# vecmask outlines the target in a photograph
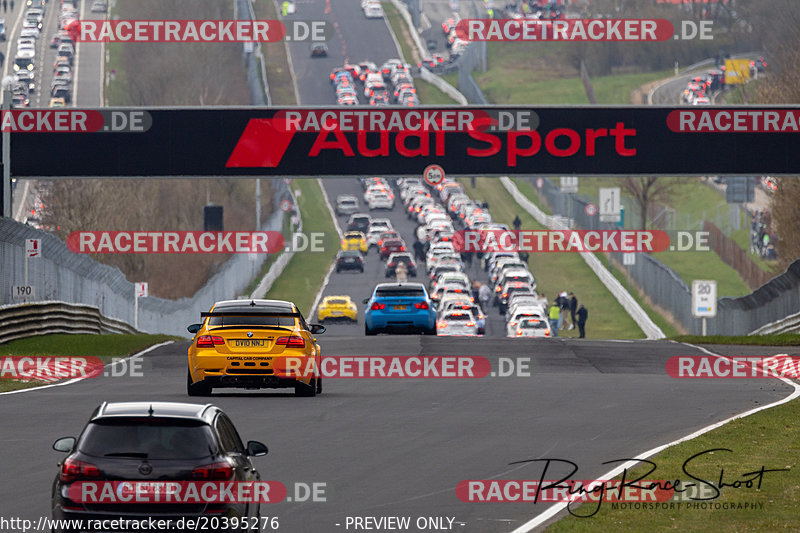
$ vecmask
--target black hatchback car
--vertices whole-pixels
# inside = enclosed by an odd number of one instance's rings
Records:
[[[365,234],[368,233],[369,226],[371,222],[371,216],[367,214],[361,213],[355,213],[350,216],[348,222],[346,231],[360,231]]]
[[[79,437],[64,437],[55,441],[53,449],[70,454],[59,464],[59,469],[52,486],[53,519],[79,519],[88,520],[117,518],[139,520],[150,518],[169,519],[211,517],[255,517],[259,515],[259,502],[215,503],[195,499],[188,503],[136,503],[122,497],[122,488],[126,485],[144,486],[154,482],[253,482],[261,479],[250,458],[268,454],[267,446],[252,440],[244,445],[230,418],[217,406],[167,402],[106,402],[96,408]],[[87,498],[86,486],[108,488],[109,481],[120,498]],[[95,494],[106,494],[99,489]]]

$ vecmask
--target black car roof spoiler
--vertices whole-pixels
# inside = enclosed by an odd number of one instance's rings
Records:
[[[201,312],[201,318],[212,317],[231,317],[254,316],[288,317],[302,318],[301,313],[291,312],[272,312],[267,310],[259,311],[254,311],[249,310],[245,311],[232,311],[210,312]]]

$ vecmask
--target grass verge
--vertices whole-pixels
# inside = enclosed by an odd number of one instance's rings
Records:
[[[775,334],[771,335],[733,336],[725,336],[717,335],[713,336],[683,335],[672,337],[672,340],[694,344],[714,344],[737,345],[778,346],[800,346],[800,334]]]
[[[400,46],[403,57],[406,62],[412,62],[413,59],[419,55],[415,51],[414,44],[410,36],[405,22],[394,5],[385,1],[382,5],[389,24]],[[417,77],[414,81],[420,101],[424,105],[455,105],[458,103],[433,85]]]
[[[800,446],[798,416],[800,401],[795,400],[731,422],[689,441],[676,445],[649,459],[657,465],[656,470],[647,475],[653,465],[638,466],[627,473],[628,481],[645,475],[646,480],[681,480],[686,491],[674,497],[677,505],[672,508],[654,508],[643,502],[638,509],[623,509],[610,502],[603,503],[596,514],[588,518],[567,517],[551,525],[546,531],[553,533],[567,532],[621,531],[639,533],[658,531],[734,531],[741,532],[796,531],[800,529],[800,516],[797,512],[800,493],[800,470],[796,467]],[[709,484],[719,488],[721,475],[727,484],[754,479],[762,466],[766,469],[779,469],[784,471],[764,473],[759,488],[742,484],[741,488],[721,487],[717,497],[709,501],[688,501],[689,497],[712,497],[716,494]],[[590,514],[598,506],[595,502],[571,509],[578,515]],[[684,465],[697,478],[692,481],[684,470]],[[707,452],[694,459],[687,465],[687,460],[703,452]],[[697,485],[692,488],[686,485],[693,482]]]
[[[589,313],[586,330],[587,338],[598,338],[621,339],[642,338],[643,334],[639,327],[595,275],[579,254],[567,253],[532,253],[528,264],[537,282],[537,291],[544,292],[550,302],[562,290],[574,292],[580,302],[584,303]],[[522,227],[528,229],[545,229],[523,210],[495,178],[476,178],[476,188],[471,187],[469,179],[460,179],[467,194],[476,200],[488,202],[490,212],[494,220],[511,225],[514,215],[518,214],[522,222]],[[577,329],[559,332],[559,336],[568,337],[577,337]]]
[[[718,296],[736,297],[751,294],[751,290],[736,270],[724,263],[714,251],[666,251],[652,254],[657,259],[673,270],[689,285],[695,279],[716,279],[718,283]],[[718,213],[726,213],[729,208],[724,196],[714,189],[704,184],[698,179],[683,179],[674,189],[670,197],[669,204],[675,207],[676,228],[683,230],[697,231],[702,229],[699,222],[705,218],[719,218]],[[616,180],[605,178],[579,178],[579,193],[597,199],[599,187],[617,186]],[[623,192],[623,205],[633,205],[633,200]],[[626,227],[638,227],[639,220],[626,221]],[[626,219],[632,216],[632,209],[626,209]]]
[[[256,275],[242,294],[248,296],[252,294],[258,286],[262,279],[268,272],[274,262],[276,261],[280,254],[280,252],[271,254],[265,261],[261,268],[259,273]],[[285,216],[283,221],[282,234],[286,243],[291,243],[292,236],[291,233],[291,217]]]
[[[634,287],[628,285],[628,279],[626,273],[614,267],[611,272],[614,276],[628,291],[649,317],[662,331],[666,337],[674,337],[679,334],[678,330],[663,316],[645,302],[640,291]]]
[[[511,68],[504,60],[498,66],[494,66],[485,72],[472,73],[490,104],[505,104],[569,105],[590,104],[580,77],[572,77],[535,81],[531,81],[529,71]],[[671,71],[652,72],[598,77],[591,79],[597,103],[608,105],[630,105],[631,92],[644,84],[671,76]],[[497,64],[490,61],[491,66]]]
[[[540,197],[538,191],[527,179],[521,178],[510,178],[515,183],[517,187],[524,196],[531,201],[546,214],[552,215],[552,211],[544,202]]]
[[[264,59],[272,106],[286,106],[297,105],[296,99],[284,41],[269,43],[261,43],[261,48]],[[254,3],[254,8],[257,18],[263,20],[275,20],[279,18],[273,0],[259,0]]]
[[[403,56],[403,60],[410,63],[415,62],[418,54],[414,49],[414,45],[408,33],[408,29],[404,21],[395,6],[389,2],[383,2],[382,5],[386,18],[393,33],[400,47],[400,50]]]
[[[446,105],[459,105],[456,101],[433,85],[417,77],[414,81],[421,104],[433,106]]]
[[[691,285],[692,281],[696,279],[711,279],[717,281],[717,291],[718,297],[738,297],[748,295],[752,292],[736,270],[724,263],[714,251],[665,251],[651,254],[654,258],[659,260],[674,271],[687,285]]]
[[[140,334],[131,335],[123,334],[105,334],[101,335],[87,334],[52,334],[16,340],[0,345],[0,356],[88,356],[104,358],[125,357],[136,353],[150,346],[169,340],[181,341],[186,340],[176,336]],[[35,387],[41,382],[21,381],[0,378],[0,392]]]
[[[322,248],[325,252],[314,252],[309,249],[295,253],[283,273],[275,282],[265,298],[293,301],[308,318],[315,297],[330,266],[332,260],[339,247],[339,239],[319,185],[316,179],[293,179],[291,186],[295,191],[299,190],[301,195],[297,198],[303,223],[303,232],[310,238],[312,233],[322,233]]]
[[[646,304],[638,290],[628,288],[632,296],[656,325],[663,331],[666,336],[673,336],[679,333],[662,315]],[[520,191],[526,198],[530,200],[547,214],[551,213],[547,207],[539,198],[537,190],[528,180],[520,178],[512,178],[512,180],[517,186]],[[623,286],[627,286],[627,281],[626,274],[613,267],[612,273]],[[607,260],[601,257],[601,261],[607,265]]]

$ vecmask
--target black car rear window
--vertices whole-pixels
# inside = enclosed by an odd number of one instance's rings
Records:
[[[219,316],[215,317],[209,317],[208,326],[267,326],[294,327],[295,323],[295,317],[275,316]]]
[[[88,455],[98,457],[125,457],[155,459],[190,459],[207,457],[217,453],[217,447],[212,430],[209,426],[199,421],[151,417],[138,417],[101,420],[91,422],[81,436],[77,449]]]

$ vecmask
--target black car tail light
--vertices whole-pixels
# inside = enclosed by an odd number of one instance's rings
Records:
[[[276,341],[276,345],[285,346],[291,348],[305,348],[305,342],[303,338],[299,336],[285,336],[283,337],[279,337]]]
[[[62,482],[68,483],[85,478],[98,478],[100,475],[100,471],[98,467],[93,464],[85,462],[72,458],[68,458],[62,463],[59,477]]]
[[[192,475],[193,479],[206,480],[229,480],[233,478],[233,469],[231,465],[225,462],[218,462],[216,463],[208,464],[197,467],[193,470]]]

